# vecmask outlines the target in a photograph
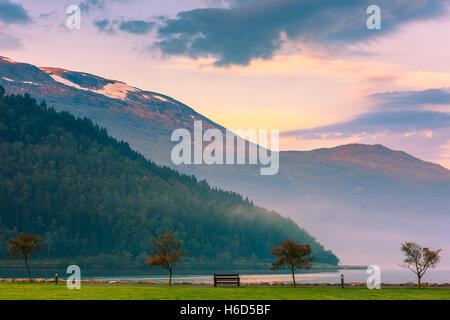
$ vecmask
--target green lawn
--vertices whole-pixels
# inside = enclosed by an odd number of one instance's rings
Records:
[[[17,284],[5,283],[0,283],[0,300],[11,299],[15,300],[22,299],[78,300],[76,299],[89,300],[101,299],[124,300],[130,299],[163,300],[228,300],[232,299],[241,300],[312,300],[345,299],[350,300],[363,299],[367,300],[378,299],[390,300],[423,299],[443,299],[450,300],[450,290],[426,288],[420,290],[413,288],[389,288],[378,290],[369,290],[365,288],[316,288],[266,287],[219,288],[209,287],[178,287],[150,286],[111,286],[85,285],[79,290],[69,290],[65,285],[39,284],[33,284],[21,283]]]

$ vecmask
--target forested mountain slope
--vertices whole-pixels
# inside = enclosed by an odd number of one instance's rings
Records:
[[[158,166],[130,148],[128,144],[109,137],[105,129],[100,128],[87,119],[78,119],[66,112],[59,113],[28,96],[12,95],[0,98],[0,233],[0,258],[7,257],[7,240],[20,232],[33,233],[43,235],[47,246],[41,256],[55,257],[97,256],[104,254],[116,256],[125,261],[144,261],[152,249],[151,239],[164,232],[173,231],[182,239],[188,252],[187,260],[202,263],[207,262],[232,263],[245,260],[267,261],[271,259],[271,250],[273,246],[289,238],[311,245],[318,262],[338,263],[336,256],[322,247],[315,239],[291,220],[257,206],[235,193],[218,190],[210,187],[207,183],[165,167]]]

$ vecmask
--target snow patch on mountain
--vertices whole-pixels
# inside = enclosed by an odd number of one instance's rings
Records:
[[[82,87],[72,82],[57,75],[53,74],[49,74],[52,79],[65,85],[73,87],[77,89],[88,91],[88,89]]]
[[[130,86],[124,83],[120,82],[111,83],[106,85],[102,88],[97,90],[93,89],[85,88],[66,79],[54,74],[49,73],[50,76],[56,81],[65,85],[73,87],[80,90],[89,91],[109,97],[115,99],[126,100],[128,92],[136,92],[141,90]]]
[[[159,100],[166,102],[171,102],[163,97],[157,95],[153,95],[153,97]]]
[[[140,90],[134,87],[132,87],[124,83],[120,82],[117,82],[105,85],[102,89],[98,90],[89,90],[104,95],[111,98],[123,100],[126,100],[128,92],[135,92],[140,91]]]
[[[41,84],[35,83],[31,81],[24,81],[16,80],[18,81],[5,77],[0,77],[4,80],[10,82],[15,82],[19,83],[28,84],[39,86],[43,86]]]
[[[43,85],[30,81],[22,81],[22,83],[34,85],[38,86],[42,86]]]

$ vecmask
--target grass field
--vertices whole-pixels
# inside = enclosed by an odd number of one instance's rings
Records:
[[[80,290],[69,290],[65,285],[39,284],[19,283],[21,284],[0,283],[0,300],[40,299],[47,300],[120,300],[139,299],[152,300],[245,300],[374,300],[408,300],[423,299],[450,300],[450,289],[426,288],[422,289],[410,288],[389,288],[378,290],[369,290],[365,288],[303,288],[281,287],[247,287],[235,288],[191,287],[135,286],[119,286],[83,285]]]

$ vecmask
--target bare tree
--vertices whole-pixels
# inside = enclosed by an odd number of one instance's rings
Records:
[[[423,276],[429,268],[435,268],[440,260],[440,255],[441,249],[433,251],[428,248],[423,248],[418,244],[414,242],[406,242],[402,244],[401,249],[404,253],[406,257],[402,264],[399,265],[412,271],[416,274],[418,281],[418,288],[421,289],[421,280]]]

